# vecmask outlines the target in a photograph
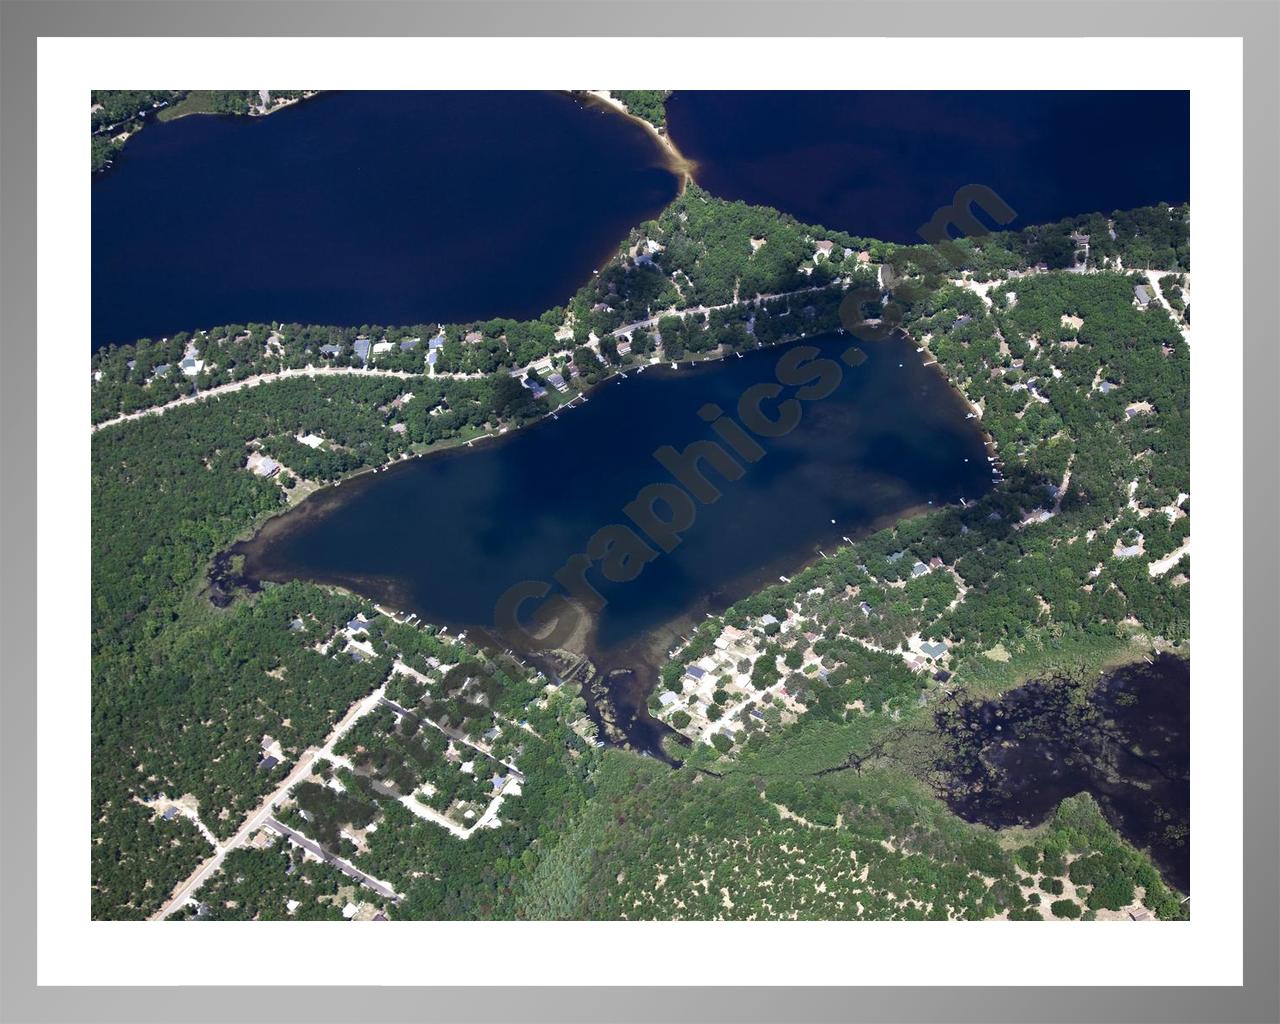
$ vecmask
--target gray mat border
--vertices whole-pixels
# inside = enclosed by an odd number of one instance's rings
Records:
[[[55,2],[0,0],[0,500],[0,674],[0,1019],[7,1021],[158,1021],[535,1020],[558,1021],[735,1020],[1275,1022],[1280,1016],[1280,925],[1276,878],[1280,852],[1277,669],[1269,653],[1280,617],[1276,523],[1280,499],[1276,285],[1280,281],[1277,134],[1280,87],[1280,7],[1272,0],[972,3],[901,0],[897,3],[769,2],[426,2],[419,0],[275,0],[187,3],[114,0]],[[301,988],[36,988],[35,983],[35,604],[35,312],[35,39],[41,35],[568,36],[912,36],[1227,36],[1245,39],[1245,486],[1244,490],[1245,816],[1244,986],[1239,988],[612,988]],[[987,59],[957,48],[957,61]]]

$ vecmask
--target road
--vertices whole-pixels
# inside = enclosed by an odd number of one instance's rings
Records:
[[[310,774],[311,768],[317,757],[332,758],[332,748],[358,720],[379,704],[385,691],[385,684],[351,706],[329,735],[321,748],[307,748],[281,784],[264,799],[229,840],[216,846],[213,854],[198,866],[196,870],[176,889],[172,897],[149,919],[162,920],[181,907],[220,866],[228,853],[241,845],[257,830],[267,824],[273,813],[275,803],[283,799],[294,785]]]
[[[364,873],[345,860],[328,851],[314,841],[297,831],[283,824],[273,817],[269,817],[263,822],[264,826],[300,846],[352,879],[376,892],[386,899],[398,900],[401,898],[389,884]]]
[[[171,409],[228,394],[247,388],[274,381],[304,377],[308,378],[351,375],[392,377],[403,379],[417,379],[423,375],[404,371],[382,370],[373,368],[329,367],[308,367],[302,368],[290,368],[275,372],[259,374],[226,384],[220,385],[187,395],[164,404],[150,407],[97,423],[91,429],[95,432],[125,422],[163,413]]]
[[[356,367],[308,366],[252,375],[244,379],[208,388],[162,404],[119,415],[92,425],[92,433],[123,423],[165,413],[169,410],[264,384],[287,379],[344,376],[377,376],[411,380],[428,375],[398,370],[384,370],[373,367]],[[652,317],[616,328],[611,332],[614,337],[620,337],[638,328],[655,326],[661,318],[671,316],[681,317],[741,306],[757,305],[762,302],[838,287],[838,282],[829,285],[815,286],[788,292],[763,295],[715,306],[701,306],[680,310],[666,310]],[[523,376],[536,366],[546,362],[554,355],[566,355],[570,349],[539,358],[523,367],[510,370],[511,376]],[[435,373],[433,368],[429,376],[446,378],[477,379],[486,375],[478,373]]]

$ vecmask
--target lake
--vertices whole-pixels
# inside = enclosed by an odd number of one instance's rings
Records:
[[[124,148],[116,167],[92,181],[92,347],[234,323],[282,321],[351,326],[457,322],[493,317],[532,318],[569,299],[635,224],[656,214],[675,196],[679,183],[656,140],[638,124],[563,94],[536,92],[349,92],[325,94],[262,118],[195,115],[164,123],[152,121]]]
[[[1186,894],[1190,886],[1189,773],[1189,732],[1190,666],[1188,660],[1165,655],[1108,672],[1083,701],[1075,687],[1057,681],[1029,683],[993,701],[946,706],[937,716],[943,735],[951,740],[949,751],[939,766],[950,781],[947,802],[963,818],[997,828],[1041,824],[1066,797],[1087,791],[1096,799],[1108,821],[1136,847],[1148,850],[1167,881]]]
[[[653,454],[663,444],[679,449],[713,434],[698,412],[709,402],[732,412],[748,387],[773,380],[776,364],[793,345],[678,368],[656,367],[605,383],[586,402],[505,437],[424,457],[326,489],[275,520],[232,553],[245,555],[244,576],[251,581],[301,578],[340,585],[443,625],[488,629],[514,649],[529,653],[540,649],[495,620],[495,605],[506,590],[522,580],[546,581],[603,526],[629,521],[622,509],[647,485],[673,479]],[[815,558],[821,549],[919,508],[977,498],[992,486],[984,440],[962,399],[909,342],[896,338],[864,346],[866,361],[845,369],[832,395],[806,404],[799,425],[783,437],[758,439],[765,453],[732,482],[707,469],[722,498],[701,506],[674,550],[647,563],[634,581],[609,583],[595,566],[588,577],[608,602],[574,643],[601,672],[630,669],[610,686],[611,710],[632,745],[655,750],[659,733],[643,705],[670,642],[697,621]],[[851,346],[847,334],[803,341],[834,361]]]
[[[957,189],[972,182],[992,188],[1019,214],[1011,227],[1019,228],[1079,215],[1189,199],[1189,95],[1186,91],[834,92],[677,91],[668,101],[668,129],[683,154],[695,162],[698,184],[721,197],[777,207],[805,222],[901,243],[919,242],[918,229],[951,201]]]

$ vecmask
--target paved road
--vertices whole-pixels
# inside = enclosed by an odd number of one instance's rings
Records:
[[[383,370],[372,368],[329,367],[309,367],[303,368],[291,368],[276,372],[260,374],[190,394],[161,405],[153,406],[115,417],[92,426],[92,433],[117,424],[154,415],[161,415],[167,410],[274,381],[300,377],[321,377],[355,375],[393,377],[403,379],[417,379],[423,375],[403,371]]]
[[[302,847],[347,876],[376,892],[386,899],[399,900],[400,897],[390,885],[364,873],[345,860],[332,853],[310,838],[278,821],[273,817],[268,817],[263,825]]]
[[[385,684],[370,694],[353,704],[331,732],[323,747],[306,749],[280,786],[268,795],[231,838],[215,848],[213,855],[201,864],[178,888],[170,899],[150,919],[162,920],[181,907],[221,865],[228,852],[239,846],[267,822],[273,813],[275,803],[283,799],[294,785],[309,774],[315,759],[320,756],[331,758],[333,747],[356,721],[378,704],[385,690]]]
[[[118,424],[155,415],[161,415],[168,410],[274,381],[303,377],[308,378],[353,375],[415,379],[425,376],[464,379],[479,379],[485,374],[436,373],[433,366],[428,374],[364,367],[309,366],[304,368],[289,368],[274,372],[263,373],[193,393],[163,404],[120,415],[93,425],[91,429],[94,433]],[[748,306],[771,300],[838,287],[839,281],[826,285],[809,287],[789,292],[761,295],[716,306],[701,306],[678,310],[666,310],[652,317],[619,327],[611,332],[613,336],[619,337],[639,327],[650,327],[666,316],[681,317],[740,306]],[[513,376],[523,376],[536,366],[551,359],[549,354],[509,373]],[[571,350],[566,349],[554,355],[562,355]],[[598,344],[591,346],[598,351]]]

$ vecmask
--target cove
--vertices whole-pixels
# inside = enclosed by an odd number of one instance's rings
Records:
[[[732,91],[677,91],[667,101],[668,130],[673,141],[695,165],[697,182],[715,195],[779,208],[805,222],[899,243],[919,243],[918,230],[965,185],[978,184],[994,189],[1017,213],[1012,230],[1083,214],[1189,200],[1189,94],[1184,91],[917,91]]]
[[[776,366],[791,345],[674,368],[653,366],[593,389],[588,401],[501,438],[424,456],[316,493],[230,552],[244,557],[242,576],[250,584],[299,578],[341,586],[440,625],[486,630],[500,646],[537,656],[537,646],[495,625],[495,607],[503,592],[522,580],[546,581],[604,525],[628,522],[622,509],[647,485],[673,479],[653,455],[664,444],[679,449],[715,435],[698,412],[709,404],[732,411],[749,387],[774,380]],[[588,577],[608,602],[567,647],[591,659],[618,732],[636,748],[657,752],[663,729],[650,719],[643,701],[673,640],[699,620],[820,556],[821,550],[916,510],[980,496],[992,486],[987,447],[962,398],[910,342],[897,337],[861,346],[867,358],[845,369],[833,394],[805,405],[799,425],[783,437],[758,439],[765,453],[735,481],[706,470],[722,497],[702,506],[675,550],[648,563],[634,581],[609,583],[595,566]],[[837,333],[803,341],[834,361],[851,348],[851,336]]]
[[[116,166],[92,183],[92,347],[228,324],[278,321],[345,325],[459,322],[492,317],[532,318],[567,300],[635,224],[655,215],[677,194],[678,182],[660,145],[639,124],[555,92],[330,92],[261,118],[197,115],[149,125],[126,146]]]
[[[1167,654],[1108,672],[1092,687],[1060,680],[1027,684],[994,701],[945,706],[936,717],[949,749],[939,766],[949,781],[945,798],[952,809],[965,819],[998,828],[1039,824],[1048,818],[1063,799],[1084,791],[1095,797],[1108,821],[1135,846],[1148,851],[1167,880],[1185,894],[1190,892],[1189,775],[1190,662]]]

